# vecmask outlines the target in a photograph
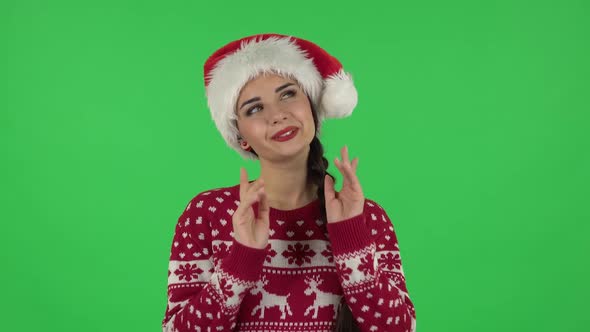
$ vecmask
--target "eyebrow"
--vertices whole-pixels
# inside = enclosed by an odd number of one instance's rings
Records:
[[[287,83],[281,86],[276,89],[275,88],[275,93],[277,93],[285,88],[289,86],[294,85],[293,83]]]
[[[260,101],[262,99],[259,97],[254,97],[244,102],[240,107],[240,109],[244,107],[245,105],[256,101]],[[286,88],[292,85],[294,85],[294,83],[287,83],[275,89],[275,93],[277,93]]]

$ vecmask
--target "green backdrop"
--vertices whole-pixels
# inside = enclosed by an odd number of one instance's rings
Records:
[[[352,117],[324,122],[322,141],[339,189],[343,179],[332,163],[345,143],[359,159],[358,175],[366,196],[382,204],[395,224],[410,295],[416,307],[418,331],[577,331],[587,328],[589,287],[589,142],[590,6],[587,1],[507,1],[340,2],[304,1],[201,2],[195,1],[3,1],[0,7],[0,87],[2,167],[1,296],[2,331],[159,331],[166,304],[167,265],[175,223],[189,200],[201,191],[239,183],[239,166],[245,166],[253,180],[259,174],[258,163],[243,160],[223,142],[206,105],[202,68],[206,57],[226,42],[263,31],[291,34],[316,42],[338,58],[355,78],[360,100]]]

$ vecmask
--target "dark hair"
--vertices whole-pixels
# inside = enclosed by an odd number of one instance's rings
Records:
[[[324,148],[316,134],[310,145],[310,149],[308,159],[308,182],[317,185],[317,195],[320,200],[321,211],[323,220],[327,221],[325,205],[324,184],[324,179],[326,174],[330,176],[335,184],[336,180],[327,170],[329,164],[328,160],[324,157]],[[360,332],[360,330],[356,324],[353,315],[344,300],[338,308],[335,332]],[[312,106],[312,111],[315,127],[318,128],[318,121],[317,114]]]
[[[316,135],[310,145],[310,151],[308,159],[308,182],[318,185],[317,194],[321,201],[322,218],[327,221],[325,208],[324,179],[326,173],[335,181],[335,179],[327,170],[329,164],[327,159],[324,156],[323,146]],[[350,309],[344,300],[338,308],[335,332],[360,332],[360,330],[356,324]]]
[[[324,179],[326,174],[330,176],[335,184],[336,180],[327,170],[329,165],[328,161],[324,156],[324,151],[323,147],[316,133],[310,145],[310,148],[307,166],[308,167],[307,180],[308,184],[313,184],[317,186],[317,195],[321,203],[321,215],[323,220],[327,221],[327,218],[325,206],[324,183]],[[336,322],[336,327],[334,332],[360,332],[360,331],[348,306],[344,300],[339,306]],[[318,126],[318,119],[317,114],[313,106],[311,106],[315,127],[317,130]],[[257,156],[256,152],[252,149],[251,152]],[[314,105],[311,102],[310,100],[310,105]]]

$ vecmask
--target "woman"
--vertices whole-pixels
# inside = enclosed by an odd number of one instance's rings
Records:
[[[357,93],[351,78],[343,69],[339,61],[311,42],[298,38],[275,34],[263,34],[235,40],[216,51],[205,63],[205,81],[208,103],[214,121],[227,143],[245,158],[260,160],[261,174],[257,180],[249,181],[245,169],[240,168],[240,184],[201,192],[190,201],[178,220],[172,245],[168,275],[168,303],[162,325],[166,331],[415,331],[415,310],[407,292],[396,235],[386,212],[378,203],[364,197],[356,172],[358,158],[350,161],[346,145],[341,150],[342,160],[333,160],[344,178],[341,192],[334,192],[334,178],[327,171],[328,165],[319,138],[322,119],[349,117],[357,103]]]

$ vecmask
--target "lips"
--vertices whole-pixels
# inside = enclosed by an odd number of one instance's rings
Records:
[[[295,129],[291,131],[288,132],[290,133],[283,136],[279,136],[273,139],[274,141],[281,142],[285,142],[290,140],[297,136],[299,129]]]
[[[272,139],[276,139],[281,135],[292,130],[298,129],[298,128],[294,126],[290,126],[288,127],[287,127],[274,134],[272,137]]]

